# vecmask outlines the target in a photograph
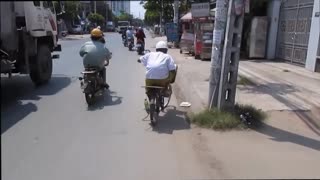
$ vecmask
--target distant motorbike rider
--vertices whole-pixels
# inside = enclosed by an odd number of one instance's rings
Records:
[[[106,70],[105,65],[108,65],[111,58],[111,52],[106,48],[104,43],[101,42],[103,38],[103,33],[100,29],[96,28],[91,31],[91,41],[86,42],[81,48],[79,53],[82,58],[83,56],[83,62],[84,68],[96,68],[99,70],[103,80],[102,84],[105,88],[109,89],[109,85],[106,82]]]
[[[167,55],[168,48],[167,43],[164,41],[159,41],[156,45],[156,52],[152,52],[148,53],[143,56],[140,57],[139,60],[146,68],[146,77],[145,82],[146,86],[158,86],[165,87],[166,90],[168,90],[168,85],[174,81],[176,74],[176,65],[172,57],[168,53]],[[149,97],[148,91],[149,93],[149,90],[147,87],[146,89],[146,93]]]
[[[128,28],[127,27],[121,31],[122,35],[122,39],[125,40],[126,40],[127,36],[126,37],[126,32]]]
[[[128,40],[130,37],[133,42],[134,44],[134,37],[133,30],[131,26],[129,26],[126,32],[126,36]]]
[[[145,45],[145,40],[144,40],[146,37],[144,33],[142,28],[140,27],[139,26],[137,33],[136,31],[136,35],[135,35],[138,41],[139,39],[142,40],[143,44],[144,47]]]

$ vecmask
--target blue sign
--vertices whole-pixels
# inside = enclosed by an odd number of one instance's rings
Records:
[[[166,31],[167,41],[170,42],[177,42],[179,39],[178,31],[178,27],[176,23],[166,23]]]

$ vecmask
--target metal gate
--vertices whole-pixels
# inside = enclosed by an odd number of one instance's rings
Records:
[[[277,41],[277,52],[276,54],[277,58],[283,59],[291,62],[292,63],[297,63],[303,65],[305,65],[307,54],[308,44],[310,31],[313,6],[314,0],[284,0],[281,5],[280,12],[279,23],[279,27]]]

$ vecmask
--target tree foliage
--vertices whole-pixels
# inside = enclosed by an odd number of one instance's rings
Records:
[[[133,19],[133,16],[132,15],[122,11],[120,15],[119,17],[118,15],[118,21],[130,21],[130,23]]]
[[[92,13],[90,14],[89,14],[88,18],[90,22],[97,24],[104,24],[105,18],[101,15],[97,13]]]
[[[77,17],[77,16],[80,12],[79,13],[79,8],[80,4],[79,1],[64,1],[63,4],[64,4],[65,16],[67,18],[73,19]]]
[[[144,8],[146,9],[145,16],[144,18],[146,23],[150,25],[157,24],[161,23],[160,22],[161,9],[162,11],[163,9],[163,18],[164,22],[172,22],[173,18],[173,0],[148,0],[142,3]],[[163,8],[161,7],[162,5],[163,2]]]

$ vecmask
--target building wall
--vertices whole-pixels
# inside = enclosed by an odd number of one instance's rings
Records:
[[[309,42],[308,45],[308,49],[306,63],[306,68],[311,71],[315,71],[316,70],[317,58],[317,52],[319,49],[319,45],[320,27],[320,1],[318,0],[314,0],[314,5],[312,15],[311,25]]]
[[[107,1],[108,5],[109,3],[109,8],[110,6],[112,11],[115,15],[119,16],[122,10],[123,11],[129,14],[130,14],[130,1]]]

